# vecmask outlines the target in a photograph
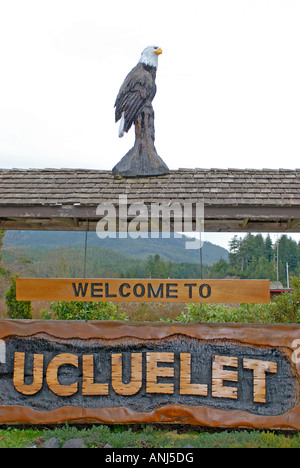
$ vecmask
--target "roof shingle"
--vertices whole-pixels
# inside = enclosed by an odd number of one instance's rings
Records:
[[[147,203],[164,200],[185,202],[196,199],[208,206],[217,204],[228,205],[236,204],[257,205],[300,205],[300,170],[270,169],[261,170],[249,169],[188,169],[172,171],[167,175],[159,177],[143,178],[115,178],[110,171],[85,170],[81,169],[32,169],[28,170],[12,169],[1,169],[0,174],[0,205],[16,204],[26,206],[39,203],[43,205],[55,202],[59,199],[62,204],[71,203],[97,204],[104,201],[113,202],[122,194],[127,194],[130,199]]]

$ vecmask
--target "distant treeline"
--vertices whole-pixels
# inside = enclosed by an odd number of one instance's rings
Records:
[[[111,238],[99,239],[95,232],[88,232],[87,237],[88,248],[93,247],[100,247],[114,251],[124,255],[146,260],[149,255],[159,255],[166,261],[171,261],[177,263],[199,263],[199,251],[190,250],[186,249],[186,242],[192,240],[184,235],[180,238],[175,237],[174,233],[170,233],[170,238],[164,238],[161,233],[160,238],[151,238],[150,233],[148,238],[140,238],[134,239],[129,237],[125,239],[117,237]],[[4,241],[4,248],[12,250],[16,248],[31,249],[51,250],[62,247],[75,247],[82,248],[85,244],[85,232],[26,231],[6,231]],[[228,261],[228,251],[220,246],[204,241],[202,252],[202,256],[203,264],[211,266],[222,258]]]
[[[149,255],[147,259],[141,259],[121,254],[110,249],[92,246],[88,248],[86,259],[86,269],[84,263],[85,256],[83,247],[63,247],[52,250],[28,249],[17,249],[4,251],[4,262],[9,270],[22,276],[27,275],[31,277],[54,277],[78,278],[83,276],[85,272],[87,278],[150,278],[200,278],[200,264],[178,263],[170,261],[165,261],[158,255]],[[209,274],[210,267],[203,266],[202,271],[205,277]]]
[[[285,286],[287,285],[287,267],[290,276],[300,276],[300,244],[283,234],[274,245],[269,235],[265,238],[260,234],[247,234],[244,238],[235,235],[231,241],[228,261],[221,259],[211,266],[205,265],[200,266],[200,258],[199,251],[193,252],[198,259],[198,263],[176,262],[162,258],[159,254],[150,255],[146,258],[131,255],[127,255],[111,249],[92,245],[87,248],[86,267],[84,263],[85,255],[84,246],[62,247],[51,249],[4,247],[0,253],[0,274],[8,273],[32,277],[53,277],[82,278],[85,272],[87,278],[112,278],[116,277],[125,278],[191,278],[240,278],[277,280],[277,269],[279,281]],[[3,232],[0,238],[0,249],[3,239]],[[4,259],[1,264],[1,253]]]
[[[277,269],[278,271],[278,280],[285,286],[287,286],[287,272],[290,276],[300,276],[300,242],[297,242],[285,235],[283,235],[273,244],[269,235],[264,239],[261,234],[254,235],[249,233],[243,238],[236,236],[230,241],[230,245],[229,262],[221,260],[213,265],[210,272],[211,277],[217,278],[234,277],[254,279],[269,279],[272,281],[277,281]]]

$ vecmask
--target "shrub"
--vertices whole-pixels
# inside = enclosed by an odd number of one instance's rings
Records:
[[[284,293],[274,298],[273,301],[267,304],[241,304],[240,307],[234,308],[225,305],[217,304],[187,304],[184,311],[176,318],[166,320],[169,322],[175,321],[183,323],[200,322],[205,323],[218,322],[223,323],[227,322],[240,323],[300,323],[300,278],[295,277],[291,279],[291,286],[293,291]]]
[[[43,312],[43,317],[44,319],[71,320],[92,320],[127,320],[126,314],[119,312],[118,306],[111,303],[103,302],[69,302],[61,301],[59,302],[53,302],[50,307],[54,314],[44,311]]]
[[[290,322],[294,323],[299,321],[300,317],[300,277],[292,277],[291,280],[291,288],[294,289],[290,292],[286,292],[276,297],[275,298],[273,303],[275,307],[274,308],[274,314],[276,321],[283,322]]]
[[[175,320],[182,323],[191,323],[195,322],[208,323],[267,323],[274,322],[269,310],[262,305],[242,304],[240,307],[234,308],[224,305],[216,304],[187,304],[184,312],[178,317]]]
[[[7,307],[7,314],[9,318],[16,319],[32,319],[32,307],[30,301],[16,301],[16,276],[13,277],[11,277],[11,286],[5,294],[6,303]]]

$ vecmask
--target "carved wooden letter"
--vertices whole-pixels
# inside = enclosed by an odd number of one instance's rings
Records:
[[[238,367],[238,357],[220,356],[215,356],[211,357],[213,358],[212,369],[212,396],[219,398],[226,398],[237,399],[237,387],[224,386],[222,382],[227,381],[238,382],[238,372],[224,369],[225,366]]]
[[[180,356],[180,395],[196,395],[207,396],[208,392],[208,385],[202,384],[191,384],[191,353],[181,353]]]
[[[142,385],[142,353],[131,353],[131,382],[127,384],[123,383],[122,376],[122,354],[112,354],[111,358],[112,370],[112,386],[115,392],[120,395],[134,395],[141,389]]]
[[[82,395],[109,395],[109,388],[107,383],[94,383],[94,355],[83,355],[82,360],[83,372]]]
[[[146,389],[147,393],[148,393],[174,394],[174,384],[164,383],[158,383],[157,381],[158,377],[174,377],[174,367],[158,367],[158,363],[174,363],[174,353],[163,352],[159,353],[152,352],[148,352],[146,357],[147,361],[147,384]]]
[[[254,385],[253,394],[253,398],[254,402],[262,403],[266,403],[266,372],[273,373],[277,373],[277,363],[258,360],[248,359],[243,359],[243,368],[253,370]]]
[[[76,393],[78,389],[78,383],[74,383],[69,385],[63,385],[59,383],[58,378],[58,370],[60,366],[65,365],[70,365],[78,367],[78,356],[72,354],[65,353],[57,355],[53,358],[48,367],[46,377],[47,383],[51,391],[56,394],[60,396],[70,396]]]
[[[33,354],[33,380],[31,384],[25,384],[24,379],[25,375],[25,353],[15,352],[14,366],[13,383],[16,390],[22,394],[27,395],[33,395],[37,393],[42,387],[43,383],[43,362],[44,356],[40,354]]]

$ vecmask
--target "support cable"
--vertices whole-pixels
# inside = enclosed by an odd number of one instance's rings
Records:
[[[88,237],[89,221],[87,218],[86,223],[85,237],[84,256],[84,269],[83,276],[85,280],[86,278],[87,260],[87,255]],[[85,316],[85,320],[87,323],[87,304],[85,301],[84,303]]]
[[[201,231],[201,229],[199,233],[200,235],[200,250],[199,248],[200,252],[200,278],[202,281],[203,277],[203,261],[202,244]]]

